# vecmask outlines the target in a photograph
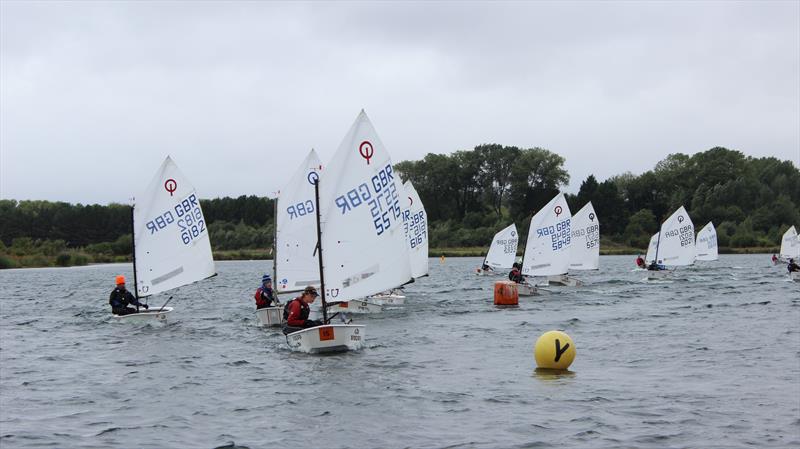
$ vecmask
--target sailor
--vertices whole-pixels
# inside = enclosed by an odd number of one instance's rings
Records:
[[[799,265],[795,262],[793,258],[791,258],[788,263],[787,268],[790,273],[793,272],[800,272],[800,265]]]
[[[636,261],[636,263],[637,267],[642,268],[646,268],[646,263],[644,259],[643,259],[641,255],[638,255]]]
[[[512,269],[508,276],[509,280],[518,283],[524,283],[525,279],[522,275],[520,271],[521,267],[520,263],[516,262],[512,265]]]
[[[118,315],[125,315],[135,313],[137,313],[137,309],[128,306],[129,304],[146,308],[144,309],[149,309],[149,305],[140,303],[136,297],[130,292],[126,290],[125,281],[125,277],[119,274],[116,278],[116,288],[110,293],[109,302],[112,308],[112,313]]]
[[[484,262],[481,269],[482,269],[483,272],[491,272],[492,270],[492,269],[488,264]]]
[[[254,296],[256,304],[256,308],[259,309],[275,306],[279,306],[280,305],[274,294],[272,287],[272,281],[269,274],[265,274],[262,278],[262,285],[256,291]]]
[[[304,290],[301,296],[289,301],[284,308],[284,317],[286,320],[287,326],[295,328],[306,328],[322,325],[321,321],[308,319],[310,311],[309,305],[314,302],[318,295],[316,288],[312,286],[308,286]]]
[[[772,260],[773,264],[777,265],[779,260],[776,254],[773,254],[772,256]]]
[[[647,267],[647,270],[654,271],[659,271],[664,270],[667,268],[663,265],[659,264],[657,264],[655,260]]]

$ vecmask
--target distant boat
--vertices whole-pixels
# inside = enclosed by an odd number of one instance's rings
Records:
[[[134,203],[132,211],[134,293],[137,299],[151,296],[211,277],[216,274],[210,243],[207,225],[195,189],[177,167],[171,158],[167,157],[143,193]],[[138,313],[125,315],[112,315],[117,321],[164,321],[173,308],[166,306],[172,296],[160,308],[154,307]]]
[[[718,253],[717,234],[714,226],[711,221],[698,232],[695,245],[696,247],[696,260],[705,261],[713,261],[718,260]]]
[[[571,225],[572,235],[570,245],[570,263],[569,267],[570,271],[577,270],[596,270],[599,268],[600,228],[599,218],[598,218],[591,202],[589,202],[572,217]],[[569,285],[569,278],[564,280],[564,285]]]
[[[800,236],[798,236],[795,226],[793,224],[784,234],[783,233],[779,257],[780,261],[786,263],[791,259],[796,259],[800,258]]]
[[[662,225],[658,235],[654,259],[657,265],[667,267],[687,266],[693,264],[696,256],[694,228],[692,221],[684,207],[682,206],[671,215]],[[662,279],[671,275],[673,271],[664,269],[652,270],[648,269],[648,279]]]
[[[570,262],[571,222],[571,214],[563,193],[559,193],[546,205],[532,217],[523,258],[522,271],[523,276],[541,276],[562,279],[568,271]]]
[[[479,275],[507,274],[511,268],[515,260],[518,247],[519,238],[516,226],[512,224],[498,232],[494,236],[481,266],[488,265],[492,270],[485,271],[481,268],[476,269],[476,274]]]
[[[312,149],[275,200],[275,230],[273,262],[273,281],[276,300],[282,294],[292,294],[302,292],[306,286],[320,287],[318,264],[315,254],[316,246],[316,224],[314,184],[322,169],[317,153]],[[260,324],[264,326],[279,326],[283,324],[283,305],[258,309],[254,312]]]

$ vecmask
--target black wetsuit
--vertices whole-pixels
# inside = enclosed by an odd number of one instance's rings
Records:
[[[142,306],[147,308],[147,306],[139,302],[131,292],[124,289],[116,288],[110,293],[109,302],[112,308],[112,313],[119,315],[125,315],[133,313],[137,313],[137,309],[127,306],[129,305]]]

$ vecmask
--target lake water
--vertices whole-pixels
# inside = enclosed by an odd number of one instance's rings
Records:
[[[62,447],[212,448],[216,447],[367,448],[539,448],[800,447],[800,285],[787,280],[785,267],[772,267],[768,255],[722,256],[720,260],[678,270],[680,279],[647,283],[642,272],[631,271],[634,257],[601,257],[601,270],[579,275],[588,285],[582,288],[551,288],[553,294],[521,299],[519,309],[496,309],[492,303],[492,279],[473,275],[480,258],[431,259],[431,275],[407,287],[406,305],[354,321],[368,326],[365,351],[321,357],[291,352],[279,330],[256,327],[252,295],[270,261],[217,262],[219,277],[176,290],[171,305],[176,308],[166,326],[111,323],[107,301],[116,274],[132,275],[130,265],[0,271],[0,447]],[[537,375],[531,349],[539,335],[554,328],[566,331],[576,343],[577,355],[568,375]],[[159,305],[166,297],[149,299]]]

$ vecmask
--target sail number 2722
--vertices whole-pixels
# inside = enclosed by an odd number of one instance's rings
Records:
[[[150,235],[157,233],[169,227],[174,224],[180,228],[180,238],[182,242],[187,245],[191,243],[194,239],[198,238],[206,232],[206,228],[201,208],[195,194],[190,194],[188,197],[182,200],[172,208],[159,215],[154,219],[146,223],[146,229],[150,230]]]

